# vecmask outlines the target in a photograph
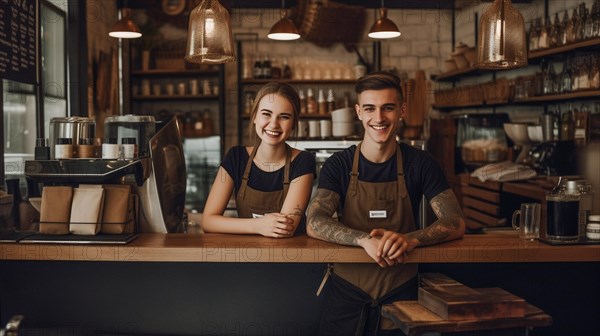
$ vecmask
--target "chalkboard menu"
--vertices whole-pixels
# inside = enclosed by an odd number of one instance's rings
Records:
[[[37,41],[38,23],[38,1],[34,0],[0,0],[0,78],[3,78],[31,84],[37,84],[37,59],[38,45]]]

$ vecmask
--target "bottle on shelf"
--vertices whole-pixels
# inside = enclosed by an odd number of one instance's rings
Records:
[[[318,109],[318,114],[319,114],[323,115],[327,113],[327,104],[325,99],[325,95],[323,89],[319,89],[318,92],[318,101],[317,99],[318,105],[317,103]]]
[[[282,78],[287,79],[291,79],[292,77],[292,71],[289,65],[288,64],[287,58],[284,58],[282,72]]]
[[[589,10],[586,9],[586,14],[582,24],[583,28],[583,39],[589,39],[593,38],[593,19],[591,14]]]
[[[600,56],[596,55],[592,55],[591,57],[591,61],[589,77],[589,84],[591,89],[599,89],[600,87]]]
[[[275,58],[273,58],[271,65],[271,78],[276,79],[278,79],[282,77],[282,70],[277,59]]]
[[[559,137],[561,141],[566,141],[575,139],[574,138],[574,121],[572,116],[573,112],[571,108],[571,106],[569,106],[569,111],[568,111],[564,113],[563,114],[561,118],[560,129]]]
[[[267,79],[268,79],[272,78],[271,65],[271,61],[269,58],[268,54],[266,54],[264,60],[263,58],[262,67],[262,78]]]
[[[542,64],[542,94],[547,95],[555,93],[554,89],[554,85],[555,77],[553,64],[549,62],[544,61]]]
[[[593,5],[592,8],[591,14],[592,20],[592,26],[591,37],[595,38],[596,37],[600,37],[600,0],[595,0]]]
[[[554,119],[553,132],[553,139],[555,140],[559,140],[560,131],[561,113],[560,107],[557,103],[556,108],[556,110],[554,114],[555,115]]]
[[[535,51],[539,49],[539,19],[537,19],[533,21],[532,22],[530,26],[529,37],[529,50],[531,51]]]
[[[578,19],[579,17],[576,28],[576,41],[580,41],[584,40],[584,35],[585,25],[587,10],[585,6],[585,3],[581,3],[579,6]]]
[[[549,48],[549,36],[551,28],[550,24],[550,20],[547,16],[544,23],[541,27],[540,30],[539,40],[538,45],[539,43],[539,49],[545,49]]]
[[[558,13],[559,12],[555,13],[554,22],[552,25],[550,36],[550,47],[556,47],[560,46],[561,32],[561,25]]]
[[[577,79],[578,86],[577,87],[578,90],[585,90],[590,89],[589,76],[591,72],[590,62],[588,62],[589,58],[587,57],[581,57],[580,60],[579,65],[579,69],[577,73],[578,74]]]
[[[571,59],[567,58],[563,67],[563,71],[562,71],[560,83],[561,83],[560,89],[560,93],[566,93],[571,92],[572,86],[572,80]]]
[[[573,43],[576,42],[577,38],[577,31],[579,23],[579,17],[578,19],[577,8],[573,9],[572,15],[568,23],[566,30],[566,39],[567,44]]]
[[[253,76],[255,79],[259,79],[263,78],[262,63],[259,56],[258,54],[254,63],[253,70]]]
[[[327,113],[331,113],[334,109],[335,111],[335,97],[333,89],[329,89],[327,93],[327,100],[326,98],[327,106]]]
[[[563,45],[567,44],[567,32],[569,23],[570,19],[569,21],[568,11],[566,9],[561,23],[561,45]]]
[[[300,101],[300,114],[306,114],[307,112],[307,103],[305,93],[304,95],[304,90],[299,90],[298,93]]]
[[[307,114],[316,114],[317,112],[317,103],[314,96],[313,90],[310,87],[307,91],[307,103],[306,101],[307,109]]]
[[[367,67],[365,62],[364,61],[360,56],[359,58],[358,56],[356,65],[354,67],[354,73],[355,79],[358,79],[366,75],[367,71]]]

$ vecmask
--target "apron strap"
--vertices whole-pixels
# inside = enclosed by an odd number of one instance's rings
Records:
[[[353,161],[352,170],[350,174],[350,179],[349,194],[353,197],[355,197],[357,193],[357,189],[359,170],[358,172],[359,159],[360,151],[362,143],[361,141],[357,146],[354,156]]]
[[[290,146],[286,143],[286,158],[284,170],[283,192],[283,200],[284,202],[289,189],[290,183],[290,178],[291,162],[292,150]]]
[[[405,181],[403,167],[402,153],[401,148],[399,143],[397,149],[396,153],[397,165],[397,170],[398,192],[401,197],[402,198],[406,198],[408,194]]]
[[[255,143],[255,144],[247,162],[242,179],[240,188],[239,193],[239,197],[241,197],[241,199],[245,199],[245,195],[249,179],[249,175],[252,163],[255,156],[258,148],[260,144],[260,140]]]

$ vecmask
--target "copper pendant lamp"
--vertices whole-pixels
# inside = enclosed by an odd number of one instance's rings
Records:
[[[131,9],[127,8],[121,8],[121,17],[113,26],[110,31],[108,35],[115,38],[126,38],[124,39],[140,38],[142,35],[140,30],[138,26],[130,19]]]
[[[202,2],[191,12],[189,26],[185,60],[195,63],[216,64],[231,62],[236,60],[229,13],[217,0],[202,0]]]
[[[382,0],[381,3],[380,13],[380,17],[371,27],[368,36],[375,39],[389,39],[399,37],[401,34],[396,24],[391,20],[387,16],[387,10],[384,6],[384,1]]]
[[[477,66],[482,69],[495,69],[497,70],[519,68],[527,65],[527,50],[525,28],[523,15],[512,4],[510,0],[495,0],[493,4],[489,6],[481,16],[478,43],[478,53]]]
[[[300,35],[297,28],[291,20],[287,18],[287,12],[285,9],[285,2],[286,1],[282,0],[281,19],[272,26],[267,36],[269,39],[287,41],[299,39]]]

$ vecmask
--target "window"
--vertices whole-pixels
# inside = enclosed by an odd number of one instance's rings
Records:
[[[37,62],[41,65],[41,83],[39,90],[33,85],[10,80],[3,80],[4,140],[4,150],[5,172],[6,178],[17,177],[23,174],[24,161],[32,159],[35,145],[35,141],[38,136],[48,137],[49,122],[52,117],[67,116],[66,56],[66,11],[48,1],[41,1],[39,5],[40,31],[41,47]],[[53,1],[66,7],[67,1],[59,2]],[[40,95],[42,102],[37,103]],[[43,128],[37,129],[41,123]],[[43,123],[38,122],[43,118]]]

